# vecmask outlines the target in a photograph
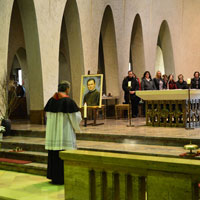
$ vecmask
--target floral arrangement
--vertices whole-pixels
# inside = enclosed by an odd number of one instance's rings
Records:
[[[6,131],[4,126],[0,126],[0,133],[2,133]]]
[[[15,89],[14,84],[13,86],[11,79],[9,82],[7,79],[5,74],[3,81],[2,79],[0,82],[0,93],[1,99],[0,104],[1,102],[4,106],[4,109],[0,109],[0,113],[3,117],[5,119],[9,119],[10,116],[12,112],[16,109],[19,104],[19,102],[17,98]]]
[[[0,133],[2,133],[6,131],[4,126],[0,125]],[[1,115],[0,117],[0,121],[2,121],[3,117]]]

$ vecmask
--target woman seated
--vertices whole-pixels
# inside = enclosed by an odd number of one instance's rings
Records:
[[[162,77],[165,84],[166,89],[167,89],[168,81],[168,77],[165,73]]]
[[[175,80],[174,82],[174,78],[173,74],[170,74],[168,78],[168,88],[171,89],[177,89],[177,86]]]
[[[139,86],[139,90],[141,90],[141,84],[140,79],[135,75],[137,74],[133,73],[133,78],[135,78],[138,82]]]
[[[200,74],[197,70],[195,73],[194,71],[194,77],[195,78],[191,79],[191,88],[196,89],[200,89]]]
[[[163,79],[162,80],[162,75],[160,71],[157,71],[156,76],[153,80],[157,90],[161,90],[166,89],[166,85]]]
[[[141,86],[142,90],[156,90],[156,88],[154,82],[151,77],[151,75],[149,71],[146,71],[143,76]]]

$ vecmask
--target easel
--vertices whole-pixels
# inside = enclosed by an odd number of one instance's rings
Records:
[[[104,105],[100,106],[90,106],[92,107],[88,106],[87,107],[87,111],[91,109],[92,109],[93,116],[94,120],[94,122],[92,123],[87,124],[87,118],[84,118],[84,126],[87,127],[87,125],[98,126],[98,125],[102,125],[105,123],[97,123],[99,124],[96,123],[97,119],[97,114],[99,109],[103,110],[104,109],[105,109]],[[90,75],[90,70],[88,70],[88,75]],[[88,112],[87,115],[88,117]],[[105,110],[104,111],[105,113]]]
[[[89,125],[96,126],[105,124],[103,123],[97,123],[97,118],[98,110],[104,110],[103,112],[105,112],[105,106],[103,104],[101,107],[97,106],[88,107],[88,110],[92,110],[94,120],[93,123],[89,123],[88,125],[87,120],[88,122],[87,118],[84,118],[84,126],[87,127]]]

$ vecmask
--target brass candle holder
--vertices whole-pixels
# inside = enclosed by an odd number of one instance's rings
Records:
[[[84,126],[87,127],[87,118],[84,118]]]
[[[196,154],[192,151],[198,149],[198,145],[192,144],[191,140],[190,143],[191,144],[184,145],[184,149],[189,150],[189,153],[188,151],[187,155],[191,155]]]

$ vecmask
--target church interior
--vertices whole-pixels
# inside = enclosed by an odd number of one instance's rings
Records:
[[[0,119],[1,123],[0,136],[0,199],[21,200],[39,199],[96,200],[200,200],[200,195],[200,89],[200,30],[199,26],[200,18],[200,0],[64,0],[0,0],[0,103]],[[59,155],[64,162],[64,185],[53,185],[46,179],[48,155],[45,145],[46,126],[48,121],[44,108],[50,98],[57,92],[58,84],[65,80],[71,83],[69,97],[79,106],[82,116],[79,131],[75,131],[76,135],[77,150],[69,150],[61,151]],[[143,89],[143,82],[146,72],[154,79],[159,72],[169,78],[164,89],[165,82],[163,77],[162,89]],[[97,106],[86,105],[83,97],[91,79],[98,89],[99,101]],[[132,77],[138,85],[131,94],[131,86],[127,81],[128,95],[128,102],[125,97],[126,91],[123,86],[124,80],[129,78],[129,72],[134,73]],[[170,88],[170,74],[174,82],[179,82],[179,75],[182,75],[187,88]],[[131,99],[131,95],[138,98],[138,102]],[[192,86],[191,80],[195,80],[195,87]],[[137,113],[135,114],[135,104],[137,103]]]

